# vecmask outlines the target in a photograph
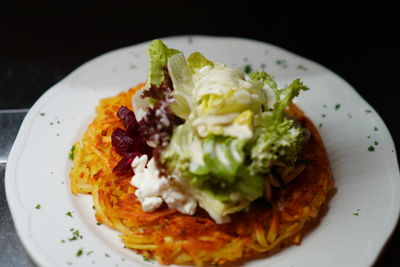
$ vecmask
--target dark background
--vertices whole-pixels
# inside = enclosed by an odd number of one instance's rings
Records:
[[[132,2],[128,5],[116,1],[105,4],[61,2],[56,1],[52,4],[44,4],[33,1],[29,4],[14,2],[10,4],[2,3],[0,9],[0,109],[29,108],[42,93],[83,63],[101,54],[114,49],[161,37],[186,34],[198,34],[245,37],[271,43],[322,64],[338,74],[350,83],[366,101],[370,103],[382,117],[394,139],[397,151],[400,151],[400,101],[399,45],[398,38],[400,31],[399,23],[400,9],[398,4],[390,1],[370,1],[362,3],[348,1],[345,5],[335,1],[281,2],[277,1],[208,2],[156,2],[152,1]],[[400,259],[395,255],[400,245],[399,226],[376,265],[381,266],[400,266]]]

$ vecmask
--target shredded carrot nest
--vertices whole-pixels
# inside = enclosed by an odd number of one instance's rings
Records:
[[[97,220],[121,232],[121,237],[126,247],[134,250],[148,258],[153,258],[164,264],[187,264],[193,263],[198,266],[206,264],[220,265],[269,251],[283,245],[300,244],[303,225],[312,219],[317,217],[321,207],[327,200],[328,193],[333,188],[333,182],[326,152],[318,132],[310,120],[292,103],[287,113],[298,118],[303,126],[310,130],[311,138],[304,146],[301,157],[307,161],[307,165],[301,174],[275,196],[271,208],[255,201],[248,212],[241,212],[231,215],[231,222],[226,224],[216,224],[200,207],[194,216],[182,214],[165,206],[153,212],[144,212],[134,193],[136,188],[129,184],[132,177],[120,178],[111,171],[121,158],[112,147],[111,134],[117,127],[125,128],[115,113],[122,105],[132,109],[131,101],[133,94],[141,88],[142,84],[114,97],[101,100],[96,110],[96,117],[84,134],[81,141],[74,144],[73,157],[73,167],[70,174],[72,194],[92,194]]]

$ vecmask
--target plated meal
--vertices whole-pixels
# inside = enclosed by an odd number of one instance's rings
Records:
[[[85,63],[43,94],[27,113],[9,155],[5,175],[7,200],[18,235],[33,261],[39,266],[116,266],[120,267],[174,265],[212,265],[258,267],[269,266],[285,267],[290,266],[372,266],[396,226],[400,209],[400,174],[393,140],[386,126],[373,107],[363,100],[354,88],[336,74],[317,63],[268,43],[235,37],[195,36],[163,37],[162,42],[146,42],[108,52]],[[160,48],[148,54],[149,47]],[[279,146],[272,145],[271,137]]]
[[[283,87],[279,86],[270,74],[263,71],[247,72],[216,62],[199,52],[195,52],[186,57],[181,51],[167,47],[161,40],[154,40],[148,48],[149,64],[147,81],[113,97],[102,99],[96,109],[96,116],[80,140],[73,145],[70,154],[73,164],[70,176],[72,194],[92,194],[97,221],[119,231],[125,246],[141,254],[147,259],[154,259],[163,264],[221,265],[279,249],[292,244],[300,244],[303,232],[309,222],[318,217],[321,209],[328,201],[333,184],[329,161],[324,145],[314,124],[292,101],[300,93],[306,93],[309,88],[298,79]]]

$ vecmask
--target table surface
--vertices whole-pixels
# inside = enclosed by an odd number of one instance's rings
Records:
[[[49,88],[67,75],[75,68],[98,55],[114,49],[165,36],[188,34],[198,34],[245,37],[271,43],[318,62],[340,75],[352,85],[364,99],[374,107],[388,127],[395,141],[396,151],[400,150],[400,124],[398,120],[400,109],[398,102],[400,95],[397,61],[399,44],[396,36],[398,32],[396,18],[400,9],[398,4],[387,1],[369,4],[341,6],[337,3],[302,3],[268,4],[268,8],[260,8],[255,5],[221,8],[206,6],[186,1],[179,4],[148,4],[144,3],[126,6],[112,4],[91,6],[43,6],[39,4],[19,6],[13,3],[4,4],[0,10],[0,23],[3,29],[0,40],[0,224],[0,266],[35,266],[21,244],[16,234],[6,200],[4,189],[4,174],[7,154],[26,110]],[[400,260],[397,256],[400,245],[400,230],[398,226],[375,265],[380,266],[400,266]],[[25,109],[18,113],[9,109]]]

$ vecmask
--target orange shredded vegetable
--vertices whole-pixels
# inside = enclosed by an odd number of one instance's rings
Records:
[[[73,166],[70,174],[71,190],[73,194],[91,194],[93,198],[97,221],[118,230],[125,247],[132,249],[148,258],[153,258],[164,264],[194,264],[200,266],[207,264],[221,265],[292,244],[301,244],[301,230],[306,223],[317,217],[321,208],[328,198],[329,193],[333,186],[333,182],[326,152],[318,132],[311,121],[292,103],[287,111],[288,114],[297,118],[311,133],[311,138],[304,146],[301,157],[307,161],[305,169],[290,183],[274,197],[272,207],[268,207],[255,201],[249,211],[236,213],[231,216],[231,222],[226,224],[216,224],[200,207],[194,216],[182,214],[165,206],[153,212],[144,212],[134,193],[136,189],[130,183],[131,177],[119,178],[111,171],[121,158],[112,147],[111,134],[118,127],[125,127],[115,113],[122,105],[132,109],[131,101],[133,94],[141,88],[142,84],[114,97],[101,100],[96,110],[96,116],[79,142],[75,143]]]

